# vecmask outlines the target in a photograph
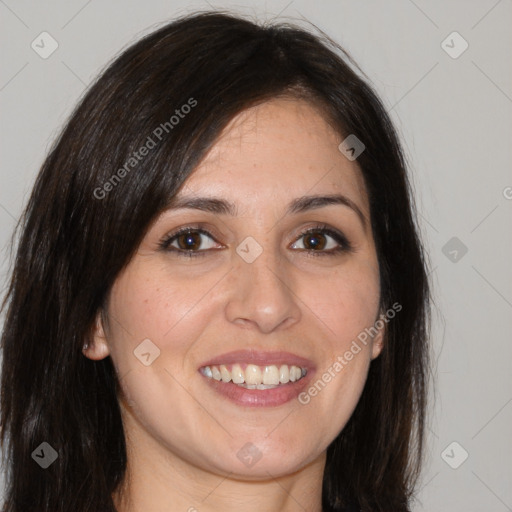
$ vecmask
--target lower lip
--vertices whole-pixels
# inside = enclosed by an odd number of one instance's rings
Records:
[[[248,407],[274,407],[282,405],[294,399],[307,387],[307,383],[312,376],[310,371],[306,376],[295,382],[291,382],[274,388],[263,390],[243,388],[231,382],[227,383],[203,376],[209,386],[221,395],[238,405]]]

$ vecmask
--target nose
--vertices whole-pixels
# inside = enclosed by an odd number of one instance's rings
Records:
[[[299,321],[301,316],[300,301],[293,291],[295,287],[291,272],[285,268],[287,264],[268,251],[264,251],[252,264],[245,261],[235,254],[236,262],[229,281],[230,290],[225,312],[227,319],[231,322],[245,327],[256,328],[261,332],[267,334],[279,328],[287,328]]]

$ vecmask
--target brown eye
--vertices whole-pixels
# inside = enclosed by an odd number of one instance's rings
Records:
[[[179,249],[184,250],[197,250],[200,248],[202,240],[201,239],[201,234],[194,232],[186,233],[180,235],[176,238],[177,244]]]
[[[203,255],[209,251],[207,250],[217,248],[215,239],[213,237],[207,230],[199,229],[185,228],[168,236],[161,242],[160,247],[164,250],[175,253],[179,255],[194,256],[199,255]]]
[[[351,252],[352,246],[344,235],[336,230],[322,226],[312,228],[302,232],[300,236],[297,240],[291,247],[293,249],[298,249],[316,256],[333,255],[345,252]]]
[[[321,250],[325,249],[326,241],[326,236],[319,232],[310,232],[304,236],[304,245],[305,249],[310,250],[320,249]]]

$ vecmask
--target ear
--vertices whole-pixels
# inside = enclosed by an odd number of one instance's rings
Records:
[[[378,331],[374,337],[372,343],[372,353],[371,360],[376,359],[381,353],[384,346],[386,331],[386,327],[387,323],[384,321],[382,321],[383,325]],[[381,315],[379,318],[383,317]]]
[[[95,325],[88,342],[87,341],[82,350],[83,354],[88,358],[92,360],[101,360],[110,355],[110,349],[107,341],[106,330],[104,326],[104,322],[101,309],[96,316]]]

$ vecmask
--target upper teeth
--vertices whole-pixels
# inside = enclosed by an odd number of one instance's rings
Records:
[[[270,365],[261,367],[253,364],[248,364],[244,370],[240,364],[233,364],[230,369],[228,365],[212,366],[208,366],[201,368],[201,373],[207,377],[227,383],[231,381],[236,384],[253,389],[257,387],[260,389],[265,389],[290,382],[294,382],[306,375],[306,369],[291,365],[280,365],[279,367],[275,365]]]

